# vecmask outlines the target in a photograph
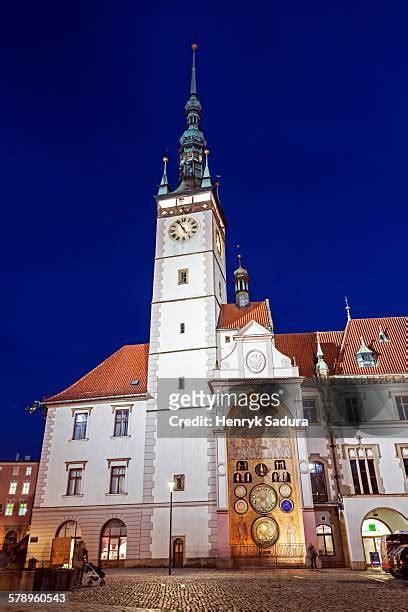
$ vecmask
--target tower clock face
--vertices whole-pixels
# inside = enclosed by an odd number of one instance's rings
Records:
[[[275,491],[270,485],[264,484],[257,485],[251,490],[249,499],[252,507],[255,511],[261,514],[266,514],[272,511],[276,504],[277,500],[277,496]]]
[[[170,238],[176,242],[184,242],[190,239],[197,233],[199,228],[199,224],[197,220],[193,217],[187,216],[183,216],[185,217],[180,217],[172,222],[169,229],[169,234]]]

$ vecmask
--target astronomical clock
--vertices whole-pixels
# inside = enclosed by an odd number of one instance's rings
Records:
[[[303,563],[304,541],[300,490],[293,443],[291,439],[252,438],[227,438],[229,501],[230,542],[233,557],[269,557],[276,562],[277,556],[284,565],[290,564]]]

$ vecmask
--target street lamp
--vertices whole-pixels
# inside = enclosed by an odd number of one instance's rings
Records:
[[[171,575],[172,552],[172,514],[173,496],[173,492],[175,484],[174,481],[169,481],[168,484],[170,492],[170,507],[169,530],[169,545],[168,568],[168,574]]]

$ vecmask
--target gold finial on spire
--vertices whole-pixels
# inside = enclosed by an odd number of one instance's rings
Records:
[[[241,267],[241,254],[239,252],[240,248],[240,244],[238,242],[236,246],[238,250],[237,256],[239,265],[239,267]]]

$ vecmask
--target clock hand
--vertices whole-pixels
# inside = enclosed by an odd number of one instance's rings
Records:
[[[186,235],[188,235],[188,233],[180,221],[177,221],[177,222],[183,230]]]

